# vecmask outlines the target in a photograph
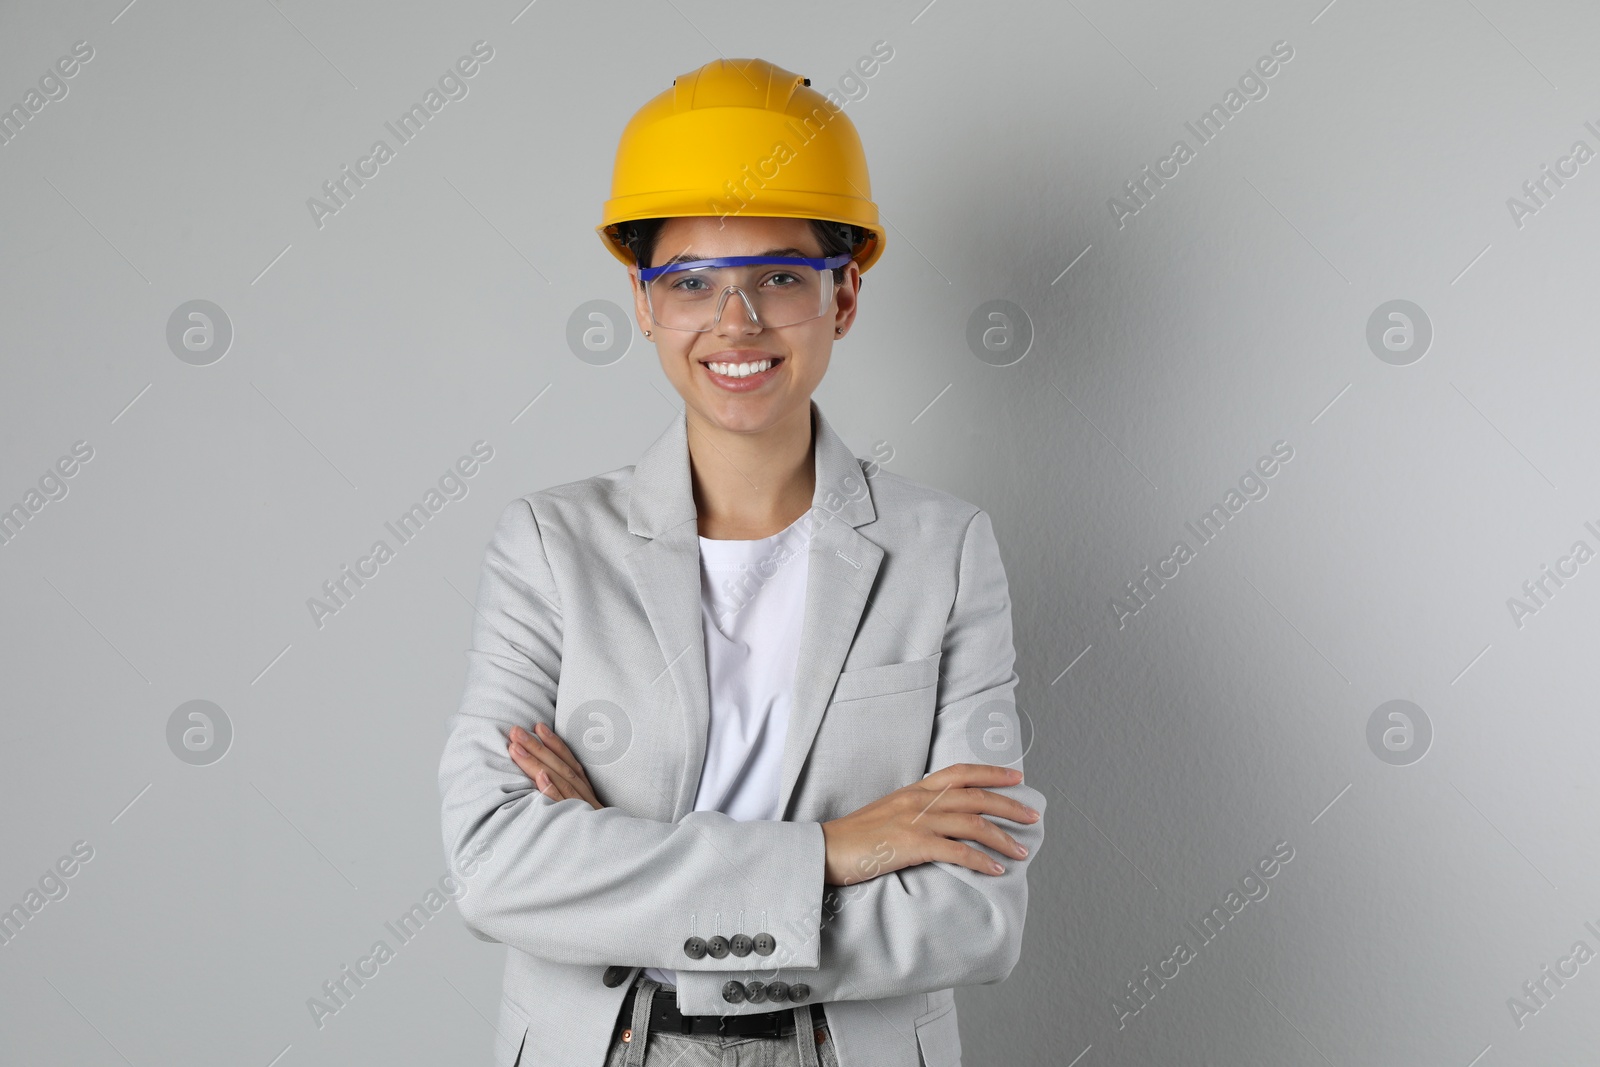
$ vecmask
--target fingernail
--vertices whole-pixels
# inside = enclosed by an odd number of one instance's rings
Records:
[[[991,870],[996,874],[1003,873],[1004,868],[997,862],[991,862]]]
[[[1028,853],[1026,846],[1018,844],[1017,849],[1018,856],[1026,856]]]
[[[1040,817],[1040,812],[1030,807],[1026,809],[1028,814],[1031,819],[1036,819]]]

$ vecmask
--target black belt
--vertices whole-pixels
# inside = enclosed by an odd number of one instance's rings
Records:
[[[794,1007],[764,1013],[735,1015],[684,1015],[676,1006],[676,990],[658,989],[652,998],[649,1027],[651,1032],[661,1031],[686,1034],[718,1034],[726,1036],[783,1036],[785,1026],[792,1032],[795,1022]],[[638,987],[628,990],[619,1010],[618,1026],[630,1026]],[[813,1026],[821,1026],[826,1020],[822,1003],[809,1004]]]

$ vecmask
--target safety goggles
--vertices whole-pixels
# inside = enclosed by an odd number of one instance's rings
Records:
[[[834,291],[833,270],[851,262],[851,252],[825,258],[738,256],[677,262],[638,271],[654,323],[662,328],[705,333],[719,322],[729,294],[736,292],[744,304],[748,318],[761,328],[779,328],[818,318],[829,309]]]

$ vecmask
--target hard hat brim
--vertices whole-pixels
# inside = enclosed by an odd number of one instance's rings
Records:
[[[883,253],[886,235],[876,216],[876,211],[863,211],[861,201],[840,197],[825,197],[814,193],[806,194],[807,206],[784,204],[782,194],[775,192],[762,198],[765,202],[760,207],[734,212],[684,210],[685,195],[679,194],[644,194],[608,201],[605,214],[611,220],[594,228],[606,247],[619,261],[629,266],[635,266],[633,254],[616,239],[616,228],[620,223],[645,219],[680,217],[711,217],[728,218],[741,216],[830,221],[852,224],[868,231],[868,238],[854,251],[859,271],[865,272]],[[816,205],[824,199],[838,201],[836,210],[818,209]]]

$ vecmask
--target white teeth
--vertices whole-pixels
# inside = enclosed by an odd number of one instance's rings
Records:
[[[714,372],[724,376],[738,378],[760,373],[769,369],[775,362],[770,359],[747,363],[725,363],[711,362],[706,365]]]

